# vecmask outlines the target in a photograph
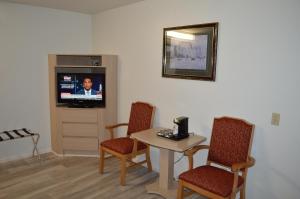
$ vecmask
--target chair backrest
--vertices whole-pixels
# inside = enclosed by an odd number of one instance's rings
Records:
[[[136,103],[132,103],[129,121],[127,133],[128,137],[131,133],[133,133],[151,128],[154,115],[155,107],[147,103],[143,102],[134,102]]]
[[[230,167],[233,163],[237,163],[246,162],[250,154],[253,136],[254,129],[254,125],[247,122],[243,120],[234,118],[226,117],[219,118],[215,118],[213,126],[209,152],[208,155],[208,161]]]

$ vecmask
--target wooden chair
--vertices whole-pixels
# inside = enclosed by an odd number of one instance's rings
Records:
[[[132,104],[131,109],[129,123],[122,123],[105,127],[111,133],[111,139],[102,142],[99,147],[100,156],[99,165],[99,173],[103,174],[104,166],[104,161],[105,153],[108,153],[120,159],[121,170],[120,179],[120,184],[124,186],[125,184],[125,179],[127,168],[133,166],[142,164],[147,162],[148,172],[152,171],[152,166],[150,158],[150,146],[141,142],[137,142],[137,141],[130,138],[130,134],[151,128],[155,110],[155,107],[147,103],[141,102],[137,102]],[[121,126],[128,126],[127,133],[127,137],[114,138],[114,134],[113,129]],[[137,163],[132,161],[132,160],[136,155],[140,155],[145,153],[146,160]],[[127,162],[131,163],[127,166]]]
[[[247,172],[248,168],[255,164],[255,159],[250,156],[253,136],[254,126],[244,120],[226,117],[219,118],[215,118],[212,131],[210,146],[204,145],[199,145],[184,153],[188,156],[189,164],[189,170],[179,175],[179,184],[177,196],[178,199],[182,199],[185,194],[183,190],[187,188],[209,198],[218,199],[234,199],[239,190],[240,192],[240,199],[245,199],[245,191]],[[209,149],[208,153],[207,164],[193,169],[193,156],[197,151],[203,149]],[[226,170],[219,167],[221,166],[227,168]],[[220,165],[216,168],[213,164]]]

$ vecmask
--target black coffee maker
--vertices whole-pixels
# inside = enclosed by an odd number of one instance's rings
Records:
[[[189,136],[188,129],[188,117],[185,117],[183,116],[181,117],[176,118],[172,121],[177,125],[178,129],[178,133],[179,134],[175,135],[176,139],[181,139],[185,138]]]

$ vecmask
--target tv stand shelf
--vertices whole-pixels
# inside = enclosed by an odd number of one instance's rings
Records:
[[[69,108],[94,108],[94,105],[79,104],[75,104],[73,103],[66,106]]]
[[[98,155],[98,147],[100,142],[109,138],[109,133],[105,131],[105,125],[113,124],[117,122],[117,56],[113,55],[49,55],[49,90],[50,98],[51,132],[51,142],[52,150],[58,154],[94,155]],[[105,80],[106,88],[106,100],[105,107],[91,108],[93,107],[72,107],[56,106],[56,90],[55,69],[59,64],[60,68],[62,64],[67,67],[75,67],[84,65],[88,67],[93,66],[93,64],[98,64],[93,67],[106,67],[106,76]]]

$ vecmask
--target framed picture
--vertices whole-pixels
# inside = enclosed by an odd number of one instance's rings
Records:
[[[207,24],[202,24],[168,28],[164,28],[163,49],[163,63],[162,76],[165,77],[179,78],[190,79],[195,79],[212,81],[216,80],[215,79],[217,48],[218,23],[209,23]]]

